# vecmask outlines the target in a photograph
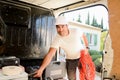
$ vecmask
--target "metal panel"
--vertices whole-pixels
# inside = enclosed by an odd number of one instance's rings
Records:
[[[6,30],[6,38],[5,36],[6,41],[5,46],[6,50],[5,51],[2,55],[9,56],[15,56],[21,58],[43,58],[47,52],[50,46],[50,44],[52,41],[52,39],[56,33],[55,30],[54,21],[55,19],[53,14],[51,14],[51,11],[47,9],[33,5],[27,4],[28,3],[23,3],[15,1],[10,2],[8,1],[1,1],[0,4],[0,15],[7,27]],[[8,11],[6,11],[6,8],[9,9],[9,15],[7,15],[8,13]],[[13,18],[15,18],[13,21],[14,22],[10,21],[13,16]],[[21,24],[27,22],[31,24]],[[23,14],[27,12],[25,11],[29,11],[29,13],[25,14]],[[24,9],[23,5],[24,6],[26,7]],[[23,20],[23,21],[20,20],[24,19]],[[15,10],[17,9],[18,11]],[[16,17],[21,17],[19,18]],[[21,5],[22,7],[20,7]],[[10,19],[8,19],[9,17]],[[11,9],[12,8],[14,9]],[[14,12],[16,13],[13,13]]]

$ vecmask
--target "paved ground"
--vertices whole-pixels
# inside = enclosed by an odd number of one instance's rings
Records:
[[[95,80],[101,80],[100,76],[96,75],[95,78]]]
[[[101,77],[100,73],[98,73],[96,72],[95,80],[102,80]]]
[[[96,71],[95,80],[103,80],[101,78],[101,74],[97,72]],[[80,80],[79,77],[79,71],[77,70],[76,80]],[[58,79],[61,80],[68,80],[67,77],[67,76],[63,79]]]

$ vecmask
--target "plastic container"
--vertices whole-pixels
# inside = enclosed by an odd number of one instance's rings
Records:
[[[2,74],[1,69],[0,71],[0,80],[28,80],[28,74],[25,72],[22,73],[18,75],[7,76]]]

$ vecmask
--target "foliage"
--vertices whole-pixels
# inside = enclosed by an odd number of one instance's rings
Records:
[[[95,65],[96,69],[96,71],[98,71],[99,72],[102,67],[102,65],[100,64],[102,64],[101,60],[102,56],[102,52],[100,51],[93,50],[89,50],[89,52]]]
[[[102,51],[104,47],[104,43],[106,36],[108,32],[109,31],[104,31],[101,33],[101,37],[100,40],[101,38],[100,42],[101,40],[100,45],[100,50]]]

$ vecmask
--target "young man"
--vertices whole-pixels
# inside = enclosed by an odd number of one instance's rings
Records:
[[[81,40],[85,41],[82,38],[82,34],[79,30],[74,28],[72,29],[68,28],[68,23],[66,19],[62,16],[59,16],[56,20],[55,26],[56,24],[57,33],[58,33],[53,41],[49,50],[43,61],[42,65],[40,67],[36,72],[36,76],[35,74],[34,77],[40,77],[42,74],[44,70],[51,61],[56,52],[56,51],[59,47],[63,49],[65,51],[66,55],[66,65],[68,77],[69,80],[76,80],[76,70],[78,66],[80,55],[81,57],[80,52],[80,51],[84,49],[84,47],[81,41]],[[87,42],[85,45],[88,46]]]

